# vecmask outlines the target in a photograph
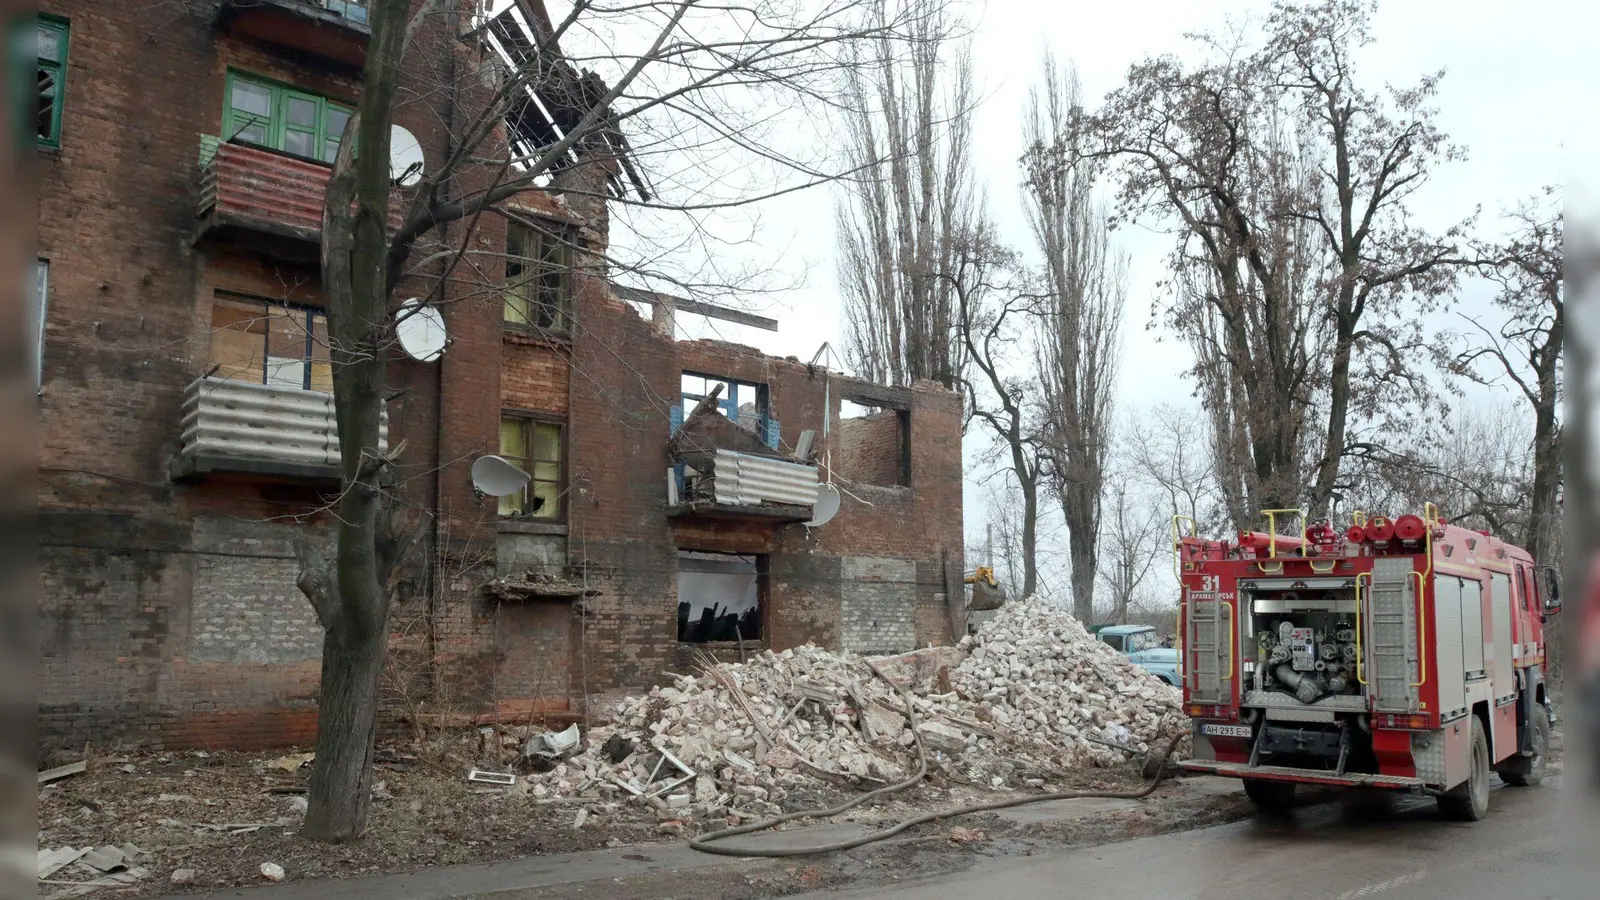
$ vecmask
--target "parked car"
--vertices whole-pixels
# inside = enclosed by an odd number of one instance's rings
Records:
[[[1178,674],[1179,653],[1175,648],[1161,646],[1162,641],[1154,627],[1138,625],[1106,625],[1091,629],[1097,638],[1129,656],[1130,660],[1151,672],[1167,684],[1175,686],[1179,683]]]

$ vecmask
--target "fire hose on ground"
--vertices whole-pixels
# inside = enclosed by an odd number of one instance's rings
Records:
[[[893,837],[920,824],[1049,801],[1079,799],[1115,799],[1138,800],[1150,796],[1165,779],[1168,761],[1185,735],[1181,732],[1169,740],[1155,767],[1155,775],[1143,788],[1132,791],[1062,791],[981,803],[924,813],[901,821],[890,827],[853,838],[815,846],[760,848],[726,846],[717,843],[726,839],[768,830],[795,820],[831,818],[879,798],[903,792],[921,783],[927,774],[927,760],[918,726],[915,704],[906,689],[892,681],[870,661],[865,661],[874,674],[900,693],[907,709],[918,758],[918,770],[904,781],[873,790],[831,808],[798,811],[697,836],[689,840],[689,847],[700,852],[734,857],[775,858],[810,856],[852,849]]]

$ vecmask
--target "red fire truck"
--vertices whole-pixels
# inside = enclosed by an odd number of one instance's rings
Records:
[[[1558,573],[1493,535],[1446,524],[1431,503],[1422,515],[1367,518],[1359,513],[1345,532],[1325,522],[1307,526],[1301,510],[1264,511],[1266,531],[1239,534],[1235,540],[1204,540],[1175,520],[1174,533],[1181,587],[1182,687],[1186,711],[1193,720],[1192,771],[1242,778],[1248,796],[1262,809],[1280,809],[1291,804],[1297,784],[1387,788],[1435,795],[1443,814],[1473,821],[1487,813],[1490,772],[1515,785],[1535,785],[1543,778],[1552,720],[1544,683],[1544,617],[1559,610]],[[1282,536],[1280,526],[1292,518],[1300,533]]]

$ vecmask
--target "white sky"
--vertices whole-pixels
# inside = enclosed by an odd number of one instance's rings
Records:
[[[1513,4],[1488,0],[1384,0],[1374,23],[1375,42],[1359,61],[1362,83],[1374,87],[1384,81],[1408,85],[1425,73],[1446,69],[1438,102],[1441,128],[1470,151],[1468,160],[1441,169],[1412,207],[1430,227],[1455,222],[1481,203],[1486,231],[1495,227],[1496,213],[1546,185],[1566,182],[1565,151],[1595,146],[1600,73],[1592,46],[1600,19],[1592,4],[1543,0]],[[1128,66],[1146,56],[1169,52],[1191,55],[1183,31],[1222,28],[1227,18],[1262,14],[1268,4],[1246,0],[1150,0],[1120,4],[1073,4],[1042,0],[993,0],[967,3],[965,16],[975,24],[974,64],[984,101],[977,114],[975,133],[977,170],[988,191],[991,213],[1013,246],[1028,246],[1016,192],[1022,109],[1045,47],[1076,64],[1089,103],[1119,85]],[[771,266],[803,287],[753,301],[748,308],[781,320],[778,334],[680,315],[680,329],[685,337],[715,337],[752,345],[772,354],[809,360],[825,341],[842,350],[842,313],[835,284],[834,191],[820,187],[761,204],[758,240],[727,252],[747,255],[745,262]],[[1169,238],[1148,231],[1126,230],[1116,240],[1133,258],[1119,399],[1123,409],[1143,409],[1161,402],[1192,403],[1183,372],[1191,357],[1170,332],[1144,330]],[[970,472],[965,512],[969,536],[983,533],[983,492]],[[1476,307],[1485,295],[1482,285],[1465,287],[1462,300]],[[987,438],[974,431],[968,438],[969,454]]]

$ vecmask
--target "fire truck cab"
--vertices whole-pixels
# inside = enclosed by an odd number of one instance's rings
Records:
[[[1483,532],[1447,525],[1430,504],[1423,515],[1367,518],[1359,513],[1342,533],[1326,522],[1307,527],[1301,510],[1265,511],[1266,531],[1242,533],[1233,540],[1206,540],[1173,524],[1181,591],[1182,687],[1185,709],[1193,721],[1192,771],[1243,778],[1248,796],[1263,809],[1290,806],[1297,784],[1384,788],[1435,795],[1442,813],[1472,821],[1487,813],[1490,772],[1515,785],[1534,785],[1543,777],[1552,721],[1544,684],[1544,618],[1561,608],[1554,570],[1539,567],[1527,552]],[[1293,517],[1300,533],[1280,535],[1279,523]]]

